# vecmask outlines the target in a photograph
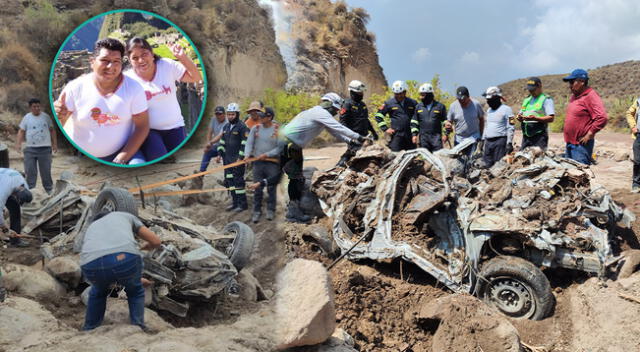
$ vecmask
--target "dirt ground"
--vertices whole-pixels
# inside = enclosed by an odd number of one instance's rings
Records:
[[[412,264],[397,261],[382,263],[370,261],[353,262],[344,260],[330,270],[335,293],[338,326],[354,337],[356,349],[363,351],[430,351],[437,326],[415,319],[423,305],[452,293]],[[640,297],[640,274],[636,274],[624,282],[603,281],[568,272],[549,273],[557,302],[554,315],[539,322],[510,320],[519,332],[521,341],[542,351],[625,351],[640,350],[640,319],[640,305],[621,296]],[[204,336],[220,336],[219,348],[226,341],[229,345],[228,351],[264,350],[266,333],[257,326],[268,323],[269,302],[248,302],[229,298],[204,316],[187,321],[171,320],[176,327],[196,326],[187,330],[175,329],[155,336],[155,340],[180,341],[180,334],[188,331],[193,337],[186,340],[203,342]],[[281,185],[277,219],[272,222],[263,221],[251,226],[257,234],[257,244],[252,261],[248,268],[266,290],[273,295],[276,274],[291,258],[300,257],[318,260],[328,266],[336,258],[322,252],[320,248],[299,239],[308,227],[283,223],[284,185]],[[54,157],[54,180],[65,170],[75,174],[74,182],[96,190],[106,181],[115,186],[130,187],[164,180],[190,174],[199,167],[201,149],[184,149],[177,153],[177,163],[158,164],[139,169],[123,169],[104,166],[84,157],[61,154]],[[630,152],[632,140],[628,135],[604,133],[597,136],[598,163],[592,167],[596,182],[611,190],[616,200],[640,216],[640,195],[629,193],[632,162],[614,160]],[[191,218],[194,222],[219,228],[233,219],[250,223],[250,211],[235,216],[222,210],[229,199],[221,192],[210,195],[207,204],[195,204],[174,209],[178,214]],[[76,329],[81,325],[84,307],[73,292],[67,299],[45,305],[67,328]],[[305,166],[314,166],[321,170],[334,166],[344,150],[344,145],[337,144],[305,151]],[[33,247],[25,249],[3,248],[0,252],[0,263],[15,262],[42,268],[35,239]],[[620,233],[629,248],[640,248],[636,234],[640,232],[640,227],[637,223],[634,230]],[[220,172],[205,177],[205,188],[219,188]],[[549,149],[561,151],[563,147],[561,134],[553,134]],[[20,156],[11,160],[12,166],[22,170]],[[105,335],[118,338],[120,331],[105,330]],[[59,336],[49,341],[48,345],[60,340]],[[75,341],[65,346],[82,346]],[[42,350],[43,344],[30,350]],[[223,332],[229,335],[222,338]]]

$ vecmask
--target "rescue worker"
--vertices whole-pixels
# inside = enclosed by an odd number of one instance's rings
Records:
[[[626,119],[631,130],[632,138],[634,138],[634,142],[632,146],[633,156],[632,186],[631,191],[633,193],[640,193],[640,138],[638,138],[638,128],[639,126],[638,121],[640,118],[640,97],[631,105],[626,114]]]
[[[26,247],[30,244],[20,238],[21,230],[21,205],[32,201],[32,195],[28,188],[27,183],[23,176],[16,170],[8,168],[0,168],[0,229],[4,234],[11,230],[10,239],[10,245],[14,247]],[[3,211],[6,206],[10,217],[10,227],[5,224]]]
[[[325,129],[332,135],[348,143],[362,144],[366,138],[340,124],[334,117],[342,107],[343,101],[337,93],[327,93],[322,97],[319,105],[299,113],[292,121],[281,129],[282,135],[278,147],[258,157],[260,159],[272,158],[280,155],[282,168],[289,178],[288,193],[290,199],[285,219],[290,222],[307,223],[312,219],[303,212],[299,202],[304,191],[305,181],[303,173],[303,149]],[[277,184],[281,175],[277,175],[249,185],[251,189]]]
[[[523,136],[520,150],[532,146],[536,146],[546,150],[548,145],[548,124],[554,121],[555,112],[553,99],[542,92],[542,85],[541,80],[537,77],[530,77],[527,81],[526,89],[529,91],[530,95],[523,100],[522,106],[517,118],[521,123],[521,127]]]
[[[489,106],[486,115],[485,127],[483,131],[484,148],[483,153],[483,159],[485,167],[489,168],[502,158],[507,154],[513,152],[513,147],[512,143],[515,129],[514,127],[515,123],[514,115],[511,108],[503,102],[502,92],[500,88],[494,86],[488,88],[483,95],[486,99]]]
[[[443,148],[443,143],[448,139],[447,135],[443,133],[443,125],[446,120],[446,107],[441,103],[435,100],[433,86],[429,83],[425,83],[419,87],[419,92],[421,100],[416,107],[416,111],[411,121],[412,142],[422,148],[427,148],[430,152],[434,152]]]
[[[362,136],[367,136],[370,132],[374,140],[378,140],[378,136],[369,119],[368,110],[366,105],[363,100],[364,94],[366,87],[361,81],[353,80],[348,86],[350,98],[346,99],[340,111],[340,122],[346,127]],[[347,161],[354,156],[359,149],[360,145],[349,144],[337,165],[344,166]]]
[[[403,150],[415,149],[415,145],[412,140],[411,127],[411,120],[416,110],[417,102],[406,96],[408,87],[405,81],[395,81],[391,87],[394,96],[385,102],[379,109],[375,116],[379,128],[391,138],[389,145],[390,149],[395,152]],[[384,119],[387,113],[390,117],[391,126],[389,127]]]
[[[239,119],[240,111],[238,103],[230,103],[227,108],[227,114],[228,124],[224,126],[218,149],[219,155],[216,160],[219,163],[222,159],[224,166],[233,163],[239,160],[243,160],[245,156],[245,147],[249,132],[248,127]],[[225,170],[225,186],[231,188],[232,204],[226,210],[228,211],[241,212],[248,209],[248,205],[246,195],[244,173],[245,175],[245,165],[241,165]]]

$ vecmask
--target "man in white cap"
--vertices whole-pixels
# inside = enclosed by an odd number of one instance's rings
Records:
[[[303,149],[325,129],[333,136],[345,142],[355,144],[361,144],[365,141],[364,137],[342,125],[334,117],[339,111],[343,102],[342,98],[336,93],[327,93],[321,99],[321,104],[299,113],[289,124],[281,128],[282,134],[278,147],[258,157],[260,160],[280,156],[282,168],[289,178],[288,193],[290,200],[286,216],[286,221],[306,223],[310,221],[310,217],[304,214],[300,206],[299,201],[304,190],[305,179],[303,173]],[[251,189],[277,184],[280,175],[257,182],[249,186]]]
[[[391,137],[389,148],[395,152],[405,150],[415,149],[415,145],[412,140],[411,125],[411,120],[416,110],[417,102],[407,96],[407,91],[408,87],[405,81],[395,81],[391,87],[394,96],[387,100],[378,110],[375,116],[378,126],[383,132]],[[390,128],[384,118],[387,113],[390,117]]]
[[[507,154],[513,151],[513,147],[512,143],[515,129],[514,127],[515,121],[513,112],[511,108],[503,103],[503,98],[501,89],[494,86],[488,88],[483,95],[486,99],[489,106],[486,115],[486,121],[483,136],[484,143],[483,160],[487,168],[492,166]]]

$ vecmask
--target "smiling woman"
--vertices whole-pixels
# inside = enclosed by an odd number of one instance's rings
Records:
[[[202,114],[206,80],[202,69],[193,61],[200,56],[185,34],[165,19],[143,11],[127,10],[110,12],[90,19],[74,31],[67,39],[58,53],[50,77],[50,96],[57,120],[65,135],[75,147],[95,160],[112,165],[129,166],[140,166],[159,161],[179,149],[192,134]],[[191,84],[186,88],[195,91],[197,104],[181,104],[177,83]],[[107,36],[96,41],[92,48],[84,50],[74,50],[79,36],[84,38],[92,36]],[[154,42],[154,47],[166,48],[171,54],[160,58],[145,36]],[[190,133],[185,130],[185,116],[193,116],[195,112],[198,116],[197,122],[189,121]]]

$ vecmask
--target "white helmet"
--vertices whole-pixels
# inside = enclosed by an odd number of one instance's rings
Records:
[[[230,103],[227,107],[227,112],[240,112],[240,108],[238,104],[236,103]]]
[[[434,89],[432,85],[429,83],[423,83],[419,88],[419,93],[434,93]]]
[[[349,83],[349,91],[357,93],[364,93],[365,89],[366,91],[366,87],[361,81],[357,80],[354,80]]]
[[[399,80],[394,82],[393,83],[391,87],[392,92],[396,94],[404,92],[406,92],[408,88],[406,82]]]
[[[482,94],[486,99],[490,99],[494,97],[502,97],[502,92],[500,88],[495,86],[493,86],[488,88],[487,88],[486,92]]]
[[[343,103],[343,100],[338,94],[331,92],[326,94],[320,99],[323,101],[327,101],[331,102],[332,106],[336,108],[336,109],[340,109],[341,108]]]

